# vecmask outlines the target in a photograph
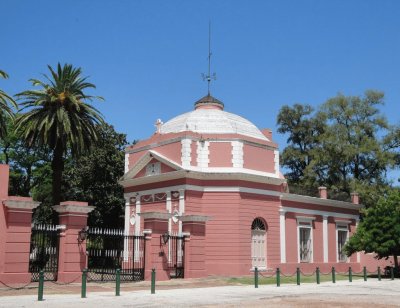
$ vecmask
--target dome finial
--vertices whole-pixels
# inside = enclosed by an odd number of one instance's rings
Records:
[[[212,56],[211,47],[211,21],[209,21],[209,42],[208,61],[208,72],[206,76],[203,72],[203,75],[202,73],[203,81],[207,80],[208,92],[208,96],[210,96],[210,86],[211,80],[216,80],[216,73],[213,73],[211,76],[211,54]]]

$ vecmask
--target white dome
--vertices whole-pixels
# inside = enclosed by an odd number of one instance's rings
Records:
[[[264,140],[269,141],[254,124],[242,117],[219,109],[220,108],[197,108],[196,110],[182,114],[162,124],[160,131],[162,134],[169,133],[177,133],[185,131],[192,131],[197,133],[210,134],[238,134]]]

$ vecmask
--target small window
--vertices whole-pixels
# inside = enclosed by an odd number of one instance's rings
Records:
[[[310,227],[299,226],[299,254],[300,262],[311,262],[312,250],[311,229]]]
[[[338,262],[346,262],[349,260],[348,259],[344,251],[344,247],[347,241],[348,237],[348,226],[346,225],[337,225],[337,256]]]
[[[264,268],[266,267],[266,227],[264,223],[260,218],[256,218],[253,222],[251,228],[251,249],[252,265],[253,267]]]

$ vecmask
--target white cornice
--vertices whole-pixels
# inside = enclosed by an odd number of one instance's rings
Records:
[[[21,200],[4,200],[3,202],[6,207],[10,209],[25,209],[32,210],[39,206],[40,204],[40,202],[31,201]]]
[[[205,222],[211,220],[211,218],[210,216],[202,215],[184,215],[179,217],[179,220],[183,222]]]
[[[329,212],[321,210],[313,210],[300,208],[296,208],[283,206],[281,208],[287,212],[291,212],[296,213],[311,215],[325,216],[329,216],[338,218],[351,219],[355,219],[355,220],[359,219],[359,215],[346,214],[334,212]]]
[[[355,204],[348,202],[340,201],[329,199],[324,199],[313,197],[301,195],[292,194],[288,193],[282,193],[282,198],[280,198],[284,201],[291,201],[310,204],[314,204],[326,206],[330,207],[345,208],[350,209],[359,210],[364,206],[360,204]]]
[[[168,219],[172,217],[173,216],[171,213],[163,212],[143,212],[137,214],[145,219]]]
[[[80,213],[87,214],[94,210],[96,208],[92,206],[68,205],[63,204],[65,205],[60,204],[62,205],[57,205],[53,206],[53,208],[56,212],[61,213]]]

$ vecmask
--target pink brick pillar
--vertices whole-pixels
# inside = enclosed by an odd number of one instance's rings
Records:
[[[210,219],[206,216],[198,215],[189,215],[181,217],[183,223],[182,228],[184,234],[191,234],[185,239],[184,272],[184,278],[197,278],[206,276],[205,251],[206,220]]]
[[[0,231],[1,235],[0,240],[0,281],[9,284],[14,284],[27,283],[31,281],[31,273],[29,273],[29,259],[31,234],[32,210],[38,206],[39,202],[33,202],[31,198],[17,197],[8,196],[6,200],[2,199],[0,214]]]
[[[65,230],[60,235],[58,272],[57,281],[67,283],[74,281],[79,281],[82,272],[86,265],[86,241],[80,241],[78,238],[79,232],[87,227],[87,221],[88,213],[92,211],[95,208],[88,206],[87,202],[67,201],[53,207],[55,211],[59,213],[59,224],[65,226]]]
[[[168,213],[148,212],[150,213],[139,213],[144,219],[144,229],[152,232],[151,236],[146,242],[145,276],[145,280],[150,280],[152,268],[155,268],[156,272],[156,280],[158,281],[169,280],[169,273],[167,265],[167,258],[168,246],[162,244],[160,240],[160,236],[168,232],[168,220],[172,215]]]

